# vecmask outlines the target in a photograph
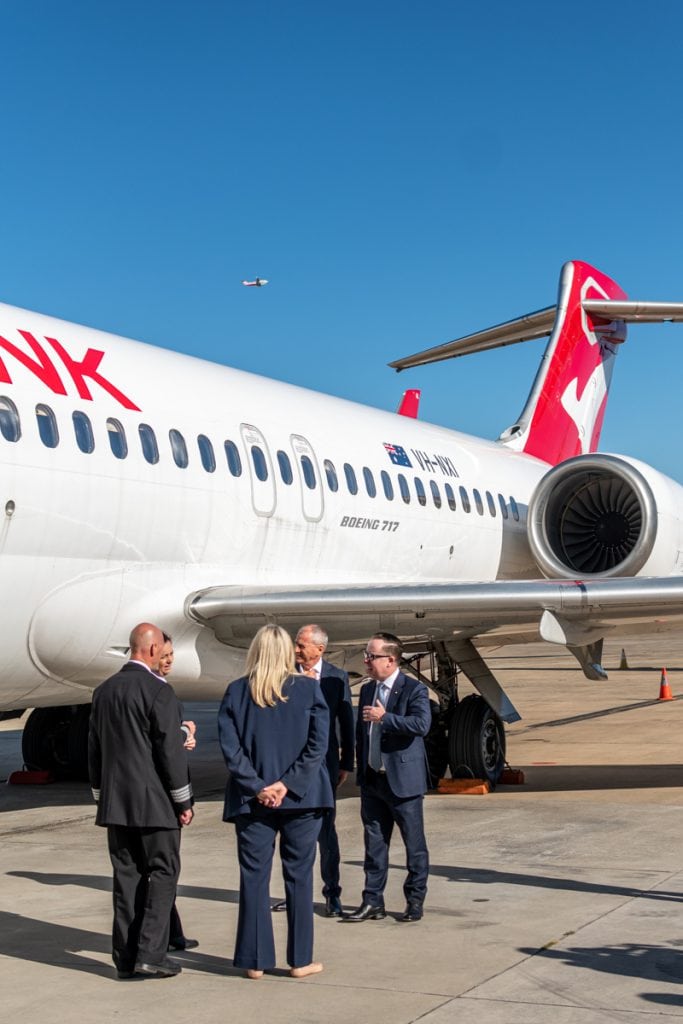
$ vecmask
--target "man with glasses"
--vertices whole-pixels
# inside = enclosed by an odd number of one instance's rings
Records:
[[[364,657],[368,678],[360,692],[356,733],[357,780],[361,790],[361,815],[364,828],[365,856],[364,862],[365,882],[361,905],[343,920],[355,922],[385,918],[384,893],[388,873],[390,840],[394,825],[398,826],[406,849],[408,874],[403,886],[407,905],[400,921],[415,922],[422,918],[427,885],[429,862],[423,822],[423,798],[428,786],[428,767],[423,739],[431,726],[431,713],[427,689],[422,683],[401,673],[402,644],[395,635],[381,632],[374,635],[368,643]]]

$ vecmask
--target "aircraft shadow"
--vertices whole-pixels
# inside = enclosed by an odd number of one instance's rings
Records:
[[[500,785],[497,791],[501,793],[520,792],[566,792],[633,789],[644,790],[655,788],[680,788],[683,781],[683,767],[679,764],[643,765],[521,765],[526,780],[523,788]]]
[[[108,876],[62,873],[54,873],[14,870],[6,872],[7,876],[27,879],[44,885],[59,886],[74,885],[96,890],[112,893],[112,878]],[[237,890],[221,889],[214,887],[184,885],[180,883],[177,888],[178,895],[182,897],[237,904],[239,900],[239,894]]]
[[[472,868],[453,865],[430,864],[429,871],[430,876],[439,876],[456,883],[471,883],[484,887],[490,885],[513,885],[607,895],[615,895],[627,898],[639,898],[663,902],[683,903],[683,891],[674,891],[613,885],[608,883],[595,883],[569,878],[498,871],[494,869]],[[450,911],[444,908],[431,906],[427,900],[426,910],[443,915],[461,916],[461,912]],[[390,869],[400,872],[405,872],[405,864],[390,863]],[[363,862],[359,860],[344,860],[343,863],[350,866],[363,867]]]
[[[432,876],[436,875],[453,882],[467,882],[485,886],[495,884],[526,886],[535,888],[552,889],[606,895],[615,895],[627,898],[639,898],[661,902],[683,903],[683,892],[658,889],[643,889],[638,887],[620,886],[608,883],[595,883],[576,879],[483,869],[431,864],[429,871]]]
[[[53,886],[62,886],[73,885],[109,893],[112,891],[112,879],[108,876],[41,872],[15,870],[6,872],[6,876],[27,879],[41,884]],[[239,905],[239,890],[222,889],[211,887],[189,885],[180,883],[177,888],[178,896],[190,899],[197,899]],[[325,916],[325,905],[321,903],[314,903],[314,910],[320,915]],[[192,951],[188,951],[182,954],[188,956]],[[181,953],[173,953],[174,957]],[[279,898],[274,896],[273,901]]]
[[[610,946],[530,949],[522,947],[518,950],[524,954],[563,963],[568,966],[630,977],[639,977],[648,981],[667,981],[683,984],[683,949],[681,939],[669,945],[644,945],[633,943],[626,943]],[[651,994],[640,993],[641,999],[681,1006],[681,995]]]

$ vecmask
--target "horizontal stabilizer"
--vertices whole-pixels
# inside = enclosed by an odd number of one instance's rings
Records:
[[[614,320],[637,323],[683,322],[683,303],[626,301],[612,300],[586,300],[582,302],[583,309],[594,316],[599,316]]]
[[[388,364],[398,372],[402,370],[535,339],[547,336],[551,333],[558,307],[552,306],[527,315],[394,361]],[[581,306],[589,314],[610,320],[638,323],[683,322],[683,303],[671,302],[651,302],[583,299]]]
[[[517,343],[540,338],[550,334],[556,317],[556,307],[552,306],[462,338],[457,339],[387,364],[399,372],[405,369]]]

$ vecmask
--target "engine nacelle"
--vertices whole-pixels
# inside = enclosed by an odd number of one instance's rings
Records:
[[[569,459],[553,468],[540,481],[529,504],[527,527],[530,547],[537,565],[546,577],[579,579],[636,576],[665,576],[683,573],[682,537],[683,486],[643,463],[626,457],[603,454],[588,454]]]

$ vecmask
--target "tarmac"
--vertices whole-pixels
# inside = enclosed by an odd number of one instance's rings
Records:
[[[239,883],[233,828],[221,820],[225,772],[217,745],[214,706],[186,704],[186,716],[197,719],[199,747],[191,757],[197,801],[195,822],[185,831],[178,905],[187,935],[200,939],[199,949],[175,955],[184,970],[178,978],[117,981],[110,960],[111,876],[104,831],[94,827],[94,808],[85,783],[0,787],[0,960],[3,983],[0,1019],[55,1024],[76,1019],[87,1024],[261,1020],[274,1024],[537,1024],[590,1024],[615,1021],[637,1024],[683,1020],[683,766],[683,640],[651,637],[605,644],[609,681],[589,683],[567,653],[542,644],[524,649],[503,648],[487,657],[524,717],[508,730],[508,761],[525,772],[525,785],[501,786],[487,796],[428,795],[424,807],[432,867],[425,916],[420,923],[401,923],[404,852],[399,836],[393,840],[386,920],[354,924],[325,918],[323,900],[316,904],[316,958],[324,962],[324,973],[299,981],[288,977],[285,960],[286,921],[281,913],[273,916],[281,967],[255,982],[231,966]],[[338,801],[344,906],[351,910],[361,901],[363,848],[357,789],[347,782]],[[21,722],[0,723],[0,781],[21,766]],[[674,700],[659,701],[661,666],[666,665]],[[270,892],[274,900],[284,894],[277,859]],[[619,670],[621,646],[625,646],[629,668]]]

